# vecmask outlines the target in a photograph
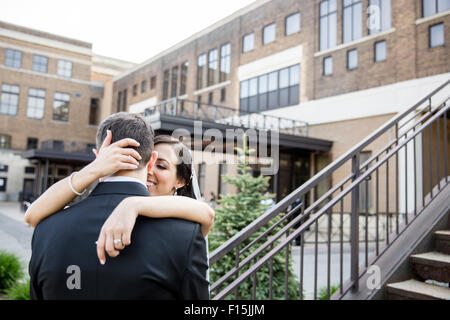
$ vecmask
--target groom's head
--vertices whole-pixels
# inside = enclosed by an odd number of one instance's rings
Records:
[[[120,112],[111,115],[102,121],[98,128],[96,140],[97,148],[99,150],[107,134],[107,130],[111,130],[112,136],[111,144],[125,138],[131,138],[139,142],[140,146],[138,147],[129,147],[136,150],[142,158],[139,162],[139,166],[138,169],[141,169],[147,165],[151,158],[154,144],[154,133],[152,127],[146,119],[140,115],[124,112]]]

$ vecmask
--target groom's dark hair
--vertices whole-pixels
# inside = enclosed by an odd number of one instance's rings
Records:
[[[112,134],[111,144],[125,138],[132,138],[140,143],[140,147],[128,146],[134,149],[139,153],[142,158],[139,162],[138,170],[147,164],[151,157],[154,145],[154,132],[149,122],[141,115],[124,112],[120,112],[111,115],[102,121],[98,128],[96,140],[97,148],[98,150],[100,148],[107,134],[107,130],[111,130]]]

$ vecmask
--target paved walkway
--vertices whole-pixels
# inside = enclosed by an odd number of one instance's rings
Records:
[[[20,208],[20,204],[16,202],[4,202],[0,201],[0,250],[4,250],[17,255],[22,261],[24,269],[26,275],[28,275],[28,266],[31,256],[31,240],[33,232],[33,228],[27,225],[23,220],[23,213]]]

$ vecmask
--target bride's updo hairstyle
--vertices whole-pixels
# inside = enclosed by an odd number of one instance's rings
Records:
[[[188,148],[181,142],[177,139],[171,136],[167,135],[159,135],[154,137],[154,146],[161,144],[168,144],[172,147],[177,158],[176,169],[177,178],[184,181],[185,185],[177,190],[177,195],[182,196],[190,197],[195,199],[195,195],[193,190],[192,181],[192,156]]]

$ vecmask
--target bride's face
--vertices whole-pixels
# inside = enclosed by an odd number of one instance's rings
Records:
[[[173,195],[176,190],[184,185],[177,177],[177,171],[176,167],[177,159],[175,152],[172,146],[164,143],[155,145],[154,150],[158,152],[158,157],[154,165],[151,170],[147,175],[147,186],[149,191],[152,196]]]

